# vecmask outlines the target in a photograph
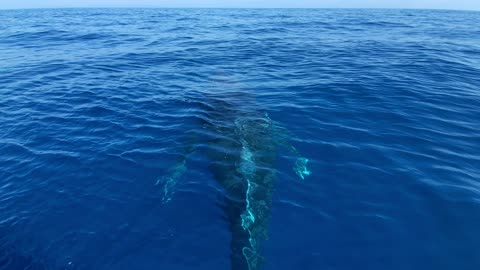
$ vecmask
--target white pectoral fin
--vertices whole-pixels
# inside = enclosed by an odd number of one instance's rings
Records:
[[[158,179],[155,185],[159,185],[163,186],[162,202],[165,203],[167,203],[172,200],[171,199],[174,193],[175,189],[175,184],[176,180],[171,177],[167,176]]]
[[[158,185],[163,186],[163,190],[162,201],[164,203],[168,203],[172,198],[176,190],[178,179],[185,173],[186,169],[185,163],[184,161],[179,163],[176,166],[171,169],[169,175],[161,177],[156,181],[155,185]]]
[[[311,175],[311,171],[309,171],[307,167],[307,162],[308,164],[309,160],[308,158],[300,157],[298,157],[295,163],[294,170],[297,175],[303,180],[306,178],[304,177]]]
[[[303,180],[308,176],[312,174],[312,172],[308,170],[307,165],[309,161],[309,159],[304,157],[301,157],[298,150],[293,146],[292,145],[288,145],[288,149],[296,156],[297,156],[293,169],[298,176]]]

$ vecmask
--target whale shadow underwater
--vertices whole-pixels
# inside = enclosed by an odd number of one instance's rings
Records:
[[[163,199],[165,203],[170,201],[181,178],[187,169],[188,156],[197,151],[200,145],[207,145],[205,153],[208,158],[210,172],[224,190],[224,201],[223,208],[231,234],[230,252],[231,270],[261,270],[264,260],[261,255],[262,243],[267,237],[275,179],[275,163],[279,151],[284,148],[297,157],[294,166],[295,173],[302,179],[311,174],[307,167],[308,159],[299,156],[298,151],[290,144],[288,131],[270,118],[264,110],[260,109],[254,95],[251,91],[232,89],[228,80],[221,78],[217,81],[217,86],[201,92],[187,100],[190,105],[196,107],[200,113],[197,118],[201,132],[187,132],[183,151],[176,160],[175,165],[156,183],[163,187]]]

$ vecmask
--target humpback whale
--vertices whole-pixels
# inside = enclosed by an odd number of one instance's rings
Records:
[[[209,162],[209,168],[212,175],[225,191],[225,202],[223,207],[231,233],[230,256],[232,270],[256,270],[261,269],[263,260],[261,255],[262,243],[267,237],[270,214],[275,178],[275,170],[274,165],[279,149],[284,147],[297,156],[294,166],[295,172],[302,180],[311,173],[307,168],[308,159],[299,156],[297,150],[288,143],[288,132],[269,117],[267,113],[260,109],[252,92],[244,90],[232,89],[228,81],[220,80],[220,85],[189,99],[189,103],[201,108],[200,120],[202,132],[202,136],[190,136],[185,145],[185,149],[167,175],[158,180],[157,184],[163,186],[163,201],[168,203],[171,199],[178,181],[187,169],[187,157],[196,150],[194,145],[208,145],[206,152]]]

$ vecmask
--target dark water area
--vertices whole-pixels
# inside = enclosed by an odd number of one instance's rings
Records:
[[[306,269],[480,269],[480,12],[411,10],[193,9],[62,9],[0,11],[0,269],[97,269]]]

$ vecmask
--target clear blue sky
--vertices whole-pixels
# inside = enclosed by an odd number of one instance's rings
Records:
[[[0,0],[0,8],[38,8],[61,7],[160,7],[263,7],[302,7],[337,8],[423,8],[446,9],[457,9],[480,10],[480,0]]]

